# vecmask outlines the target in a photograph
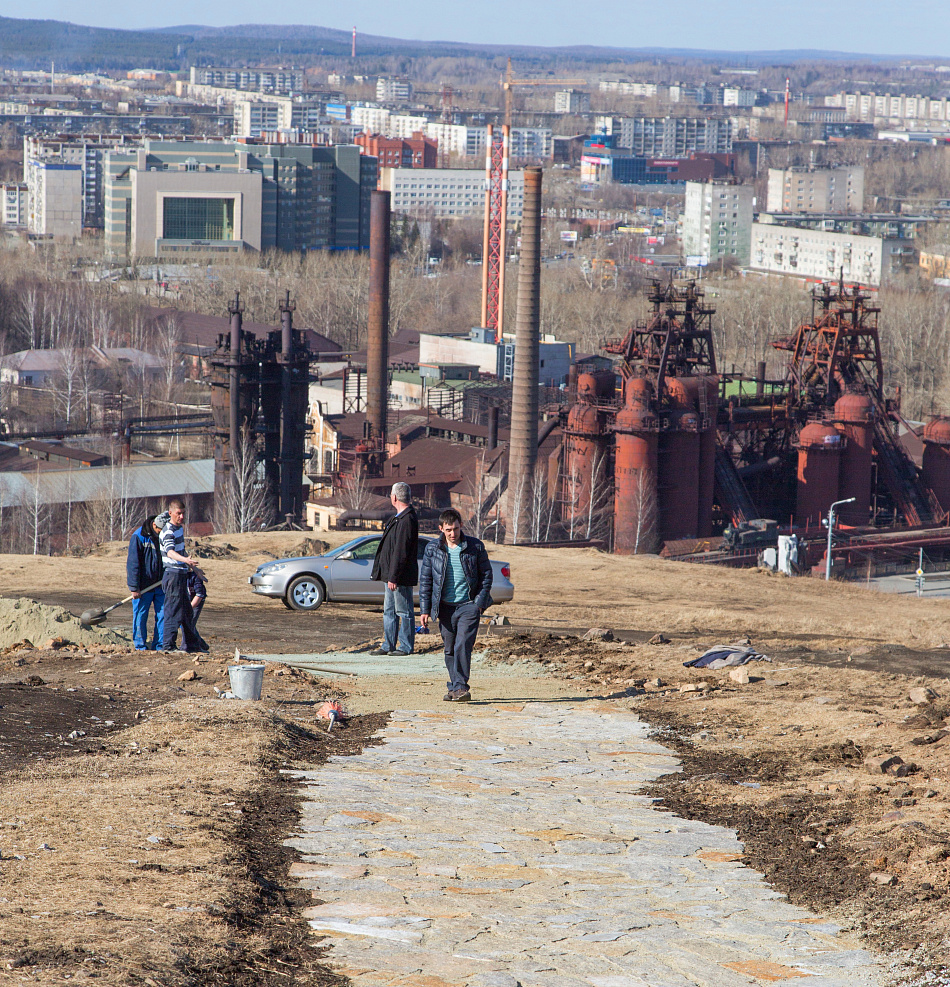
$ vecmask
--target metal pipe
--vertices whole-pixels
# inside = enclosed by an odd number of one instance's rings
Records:
[[[372,428],[372,437],[385,446],[388,399],[388,351],[390,264],[390,192],[374,190],[371,194],[370,238],[370,275],[368,319],[367,366],[367,420]]]
[[[764,389],[766,373],[766,361],[760,361],[757,363],[756,386],[756,397],[760,402],[764,395]]]
[[[280,501],[279,512],[281,516],[292,515],[297,520],[299,496],[295,496],[295,485],[298,489],[302,483],[302,463],[299,475],[295,477],[295,468],[300,457],[295,448],[295,438],[298,426],[294,418],[292,383],[294,353],[293,326],[292,322],[294,307],[287,289],[284,301],[280,304],[281,326],[281,384],[280,439]]]
[[[230,468],[234,469],[236,453],[240,445],[240,429],[241,345],[243,305],[240,301],[239,292],[235,292],[234,301],[229,304],[230,324],[229,383],[229,448],[228,457]]]
[[[492,451],[497,447],[498,441],[498,431],[499,409],[496,405],[488,409],[488,443],[487,448]]]
[[[534,478],[538,444],[540,313],[541,202],[542,172],[541,167],[526,167],[524,171],[524,191],[521,245],[519,264],[518,289],[508,475],[509,511],[508,538],[511,542],[521,537],[530,522],[531,512],[530,493]]]

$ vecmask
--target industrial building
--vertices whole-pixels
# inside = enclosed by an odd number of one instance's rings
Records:
[[[364,249],[369,243],[369,196],[377,183],[377,162],[354,145],[323,147],[291,143],[256,145],[225,142],[172,142],[146,140],[140,148],[109,150],[105,162],[105,247],[108,257],[162,257],[184,253],[259,250]]]
[[[684,158],[653,158],[633,155],[628,149],[619,146],[616,134],[599,134],[584,140],[580,166],[581,183],[599,184],[605,182],[640,185],[667,185],[695,181],[708,181],[731,178],[734,164],[732,155],[692,152]]]
[[[485,169],[422,169],[382,168],[380,174],[380,189],[391,192],[393,212],[424,218],[460,218],[483,215],[485,210]],[[523,171],[509,171],[508,220],[516,220],[522,215],[523,201]]]
[[[753,213],[755,199],[753,186],[721,182],[687,182],[685,200],[683,226],[683,252],[688,257],[702,258],[696,264],[717,264],[726,258],[734,258],[740,265],[748,265],[750,257]]]
[[[770,213],[859,213],[863,211],[864,193],[864,168],[860,166],[840,166],[831,168],[799,167],[769,169],[768,178],[766,211]]]
[[[846,282],[874,287],[887,283],[892,278],[917,266],[916,235],[926,218],[898,215],[841,215],[819,214],[787,215],[761,214],[751,228],[751,252],[749,264],[753,269],[819,280],[843,277]]]
[[[398,168],[436,168],[438,161],[438,146],[437,142],[424,136],[422,132],[418,131],[408,138],[387,137],[379,134],[358,134],[354,139],[354,143],[362,148],[365,153],[377,159],[379,168],[389,167]]]

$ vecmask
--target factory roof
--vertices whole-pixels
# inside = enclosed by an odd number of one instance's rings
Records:
[[[208,494],[214,491],[214,459],[72,469],[47,470],[34,474],[0,472],[0,495],[7,506],[32,503],[38,489],[41,504],[77,503],[112,496],[133,499]]]

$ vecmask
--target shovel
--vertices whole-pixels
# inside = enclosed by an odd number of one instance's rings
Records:
[[[106,621],[108,613],[122,605],[132,600],[134,596],[130,595],[125,598],[105,609],[91,609],[84,612],[80,617],[80,622],[83,627],[88,628],[98,625]],[[140,593],[148,592],[162,585],[160,580],[143,589]]]

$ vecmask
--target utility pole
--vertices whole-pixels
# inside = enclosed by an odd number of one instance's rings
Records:
[[[828,533],[826,555],[826,565],[825,580],[829,582],[831,573],[832,539],[833,528],[835,513],[835,508],[841,505],[854,502],[857,497],[854,497],[832,503],[829,508],[828,517],[825,522],[828,529]]]

